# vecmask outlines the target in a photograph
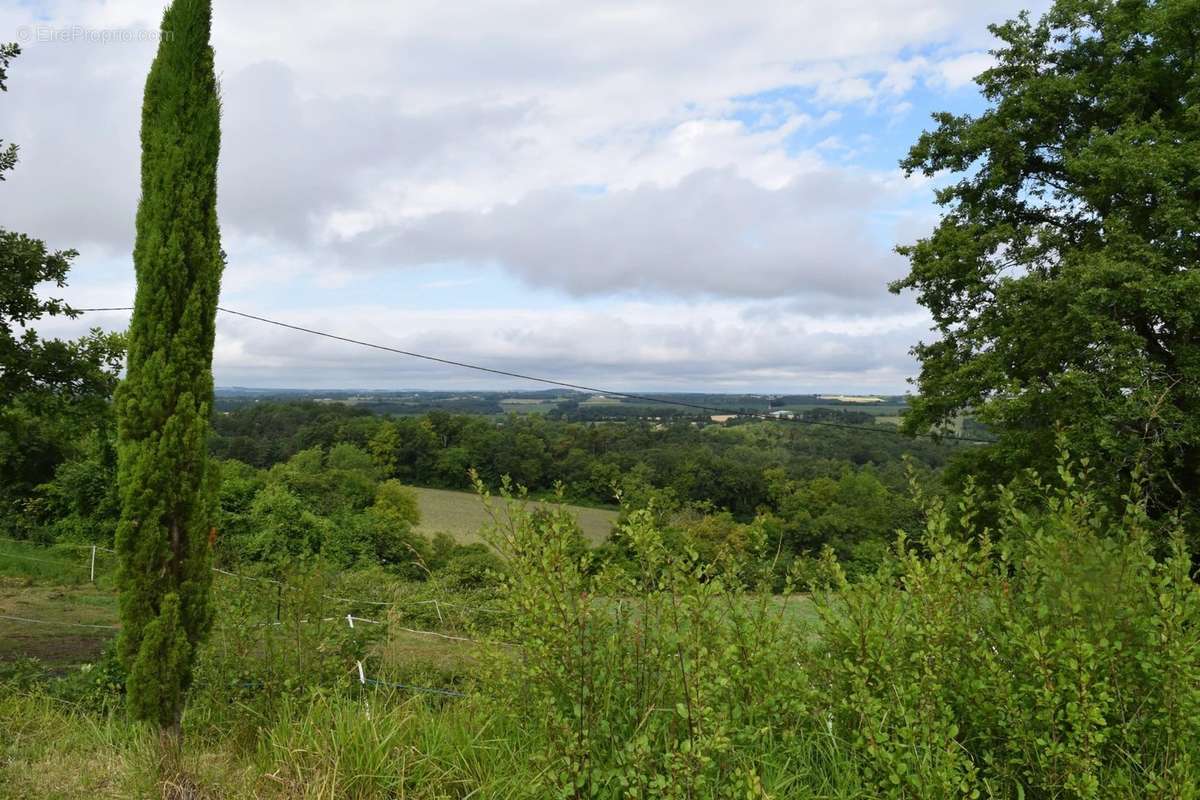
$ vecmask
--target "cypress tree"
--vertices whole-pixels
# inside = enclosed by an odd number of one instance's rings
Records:
[[[145,85],[141,126],[141,195],[137,212],[134,256],[137,290],[130,330],[126,378],[117,391],[119,478],[122,511],[115,541],[121,563],[119,574],[121,629],[117,650],[127,671],[127,698],[131,715],[177,734],[185,696],[191,680],[194,651],[211,626],[209,532],[213,516],[215,475],[208,465],[206,447],[213,388],[211,365],[220,277],[225,263],[218,232],[216,179],[219,144],[219,99],[210,44],[211,6],[209,0],[175,0],[163,14],[161,41]]]

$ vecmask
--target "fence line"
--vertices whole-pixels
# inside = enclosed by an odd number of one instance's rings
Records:
[[[330,595],[322,594],[322,598],[346,603],[388,606],[397,605],[393,602],[367,600],[359,599],[338,597]]]
[[[34,624],[69,626],[109,630],[120,630],[120,625],[102,625],[60,621],[42,620],[11,615],[0,614],[0,619],[10,620]],[[401,630],[410,633],[436,637],[477,644],[484,644],[484,642],[437,632],[408,628],[397,626]],[[356,623],[362,623],[376,625],[388,625],[387,622],[349,615],[342,617],[325,617],[318,620],[326,622],[346,620],[350,628],[354,628]],[[282,621],[255,624],[248,627],[258,627],[281,626],[289,623]],[[298,621],[304,623],[315,621],[306,618]]]
[[[74,543],[72,542],[56,542],[51,545],[46,545],[39,542],[28,540],[16,539],[8,537],[0,537],[0,541],[6,541],[38,547],[70,547],[87,549],[92,548],[109,553],[115,553],[116,551],[99,545]]]
[[[479,640],[433,631],[428,631],[409,628],[396,625],[396,629],[412,634],[422,635],[478,645],[489,645],[509,647],[518,647],[519,645],[507,642]]]
[[[473,606],[450,602],[436,600],[418,601],[425,604],[431,603],[449,608],[458,608],[466,610],[495,614],[505,614],[510,612],[505,610],[478,606]]]
[[[440,620],[442,617],[440,608],[456,608],[471,611],[495,614],[503,614],[507,611],[480,606],[474,606],[444,601],[436,599],[401,601],[378,601],[339,597],[323,594],[322,598],[344,603],[373,605],[389,607],[398,607],[428,605],[434,605]]]
[[[250,580],[270,583],[279,585],[282,582],[275,580],[262,577],[243,575],[218,568],[212,566],[211,571],[244,580]]]
[[[83,564],[76,564],[72,562],[53,559],[47,559],[32,557],[24,555],[0,551],[0,556],[42,563],[53,564],[80,569],[87,569],[87,566]]]
[[[505,646],[518,646],[510,643],[482,641],[435,631],[417,629],[396,625],[396,629],[412,634],[434,637],[479,645],[490,644]],[[72,626],[97,629],[120,630],[120,625],[101,625],[43,620],[0,614],[0,619],[4,619],[35,624]],[[356,623],[389,626],[390,622],[371,619],[348,614],[340,617],[323,617],[318,620],[302,619],[297,621],[304,623],[318,621],[327,622],[345,620],[350,628],[354,628]],[[248,627],[261,628],[288,624],[291,620],[260,623]]]
[[[386,607],[427,605],[434,605],[439,619],[443,619],[441,612],[442,606],[486,613],[503,614],[502,610],[441,601],[436,599],[416,600],[407,602],[366,600],[325,595],[321,598],[345,603],[374,605]],[[505,642],[488,642],[450,634],[395,625],[396,629],[411,634],[477,645],[488,644],[509,647],[518,646]],[[0,614],[0,618],[34,624],[61,625],[107,630],[119,630],[120,626],[90,625],[79,623],[45,621]],[[324,617],[320,621],[346,620],[349,627],[353,629],[356,623],[377,625],[389,623],[348,614],[344,617]],[[280,585],[284,585],[280,581],[263,577],[243,575],[212,566],[213,572],[242,580],[250,580]],[[88,566],[65,561],[42,559],[14,554],[0,553],[2,555],[87,570]],[[385,684],[417,691],[442,691],[430,690],[425,687],[412,687],[401,684]],[[279,626],[285,624],[282,620],[268,623],[261,623],[251,627]],[[93,547],[89,545],[77,545],[81,547]],[[95,546],[108,552],[113,551]],[[300,622],[310,622],[306,618]],[[92,568],[94,577],[94,562]]]
[[[107,630],[120,630],[120,626],[116,625],[108,625],[88,624],[73,622],[42,620],[4,614],[0,614],[0,619],[22,622],[41,625],[55,625]]]
[[[366,676],[362,661],[355,661],[361,685],[375,685],[402,689],[415,692],[437,694],[455,697],[467,697],[465,693],[444,689],[384,681]],[[54,625],[106,630],[119,630],[121,626],[100,625],[35,619],[4,614],[0,614],[0,619],[15,621],[39,625]],[[353,617],[354,621],[382,624],[376,621]],[[330,621],[339,618],[325,618]]]
[[[345,620],[350,628],[354,629],[356,623],[388,626],[394,629],[411,634],[433,637],[478,645],[495,645],[511,647],[517,647],[518,645],[506,642],[478,640],[440,632],[413,628],[397,625],[393,625],[389,622],[370,619],[347,614],[343,617],[325,617],[314,620],[304,618],[296,621],[302,623],[307,623],[317,621],[327,622]],[[250,627],[266,627],[281,626],[293,622],[277,621],[260,623]]]
[[[441,613],[441,606],[490,613],[505,613],[500,610],[441,601],[436,599],[405,601],[377,601],[322,595],[323,599],[346,603],[373,605],[385,607],[433,605],[440,619],[444,619]],[[460,698],[468,695],[454,690],[386,681],[367,676],[362,661],[355,661],[360,685],[392,688],[412,692]],[[0,614],[0,619],[35,625],[71,627],[102,631],[119,631],[121,626],[35,619],[16,615]],[[460,636],[396,625],[397,629],[406,633],[477,645],[492,644],[515,646],[505,642],[484,642]],[[354,630],[356,623],[390,626],[390,622],[361,617],[349,613],[342,617],[323,617],[319,621],[330,622],[344,619],[349,627]],[[58,560],[44,559],[0,551],[2,556],[87,570],[90,565]],[[280,581],[263,577],[243,575],[219,568],[213,567],[211,571],[234,578],[283,585]],[[97,545],[70,544],[70,546],[90,550],[92,560],[90,566],[94,580],[94,559],[96,550],[112,553],[116,551]],[[283,620],[251,626],[256,627],[285,625]],[[25,541],[0,537],[5,540],[25,544]],[[368,704],[366,710],[369,716],[371,710]],[[34,546],[42,546],[35,543],[27,542]],[[304,618],[301,622],[311,621]]]
[[[343,603],[373,605],[387,607],[414,605],[433,605],[437,608],[443,606],[492,613],[505,613],[501,610],[451,603],[435,599],[406,601],[383,601],[341,597],[322,593],[321,598]],[[212,571],[239,579],[259,581],[280,585],[284,585],[281,581],[257,576],[249,576],[213,567]]]
[[[435,632],[409,628],[402,626],[395,626],[400,630],[409,633],[436,637],[456,641],[466,642],[476,644],[481,643],[468,638]]]
[[[383,601],[351,598],[322,594],[322,598],[338,602],[386,607],[396,607],[426,605],[433,605],[441,620],[441,608],[456,608],[468,611],[492,614],[506,614],[505,610],[444,601],[435,599],[404,601]],[[90,566],[86,564],[77,564],[69,561],[45,559],[0,551],[0,556],[4,556],[31,561],[54,564],[86,570],[90,568],[93,581],[95,568],[94,561]],[[242,580],[258,581],[278,585],[287,585],[280,581],[264,577],[245,575],[212,566],[213,572]],[[116,551],[96,545],[91,545],[64,543],[64,546],[92,549],[110,553]],[[29,544],[38,547],[49,547],[34,543],[0,536],[0,540]]]
[[[365,678],[360,682],[366,685],[375,685],[402,689],[415,692],[436,694],[454,697],[467,697],[467,694],[452,690],[411,685],[407,684],[383,681],[372,678]]]

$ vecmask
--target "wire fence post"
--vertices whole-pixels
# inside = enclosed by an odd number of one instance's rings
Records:
[[[356,664],[359,678],[360,686],[365,687],[367,682],[362,661],[360,659]],[[364,698],[363,696],[365,713],[368,720],[371,720],[371,713],[369,701],[364,691]],[[351,628],[353,624],[351,620]]]
[[[94,585],[95,581],[95,569],[96,547],[95,545],[92,545],[91,550],[90,573],[90,580]]]

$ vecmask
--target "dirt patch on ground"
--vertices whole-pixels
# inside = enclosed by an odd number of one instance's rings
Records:
[[[93,661],[97,659],[111,635],[98,630],[94,635],[89,634],[79,635],[68,633],[49,636],[17,632],[11,629],[0,632],[0,661],[9,661],[25,658],[36,658],[47,663],[76,663]]]
[[[95,660],[109,640],[118,632],[110,627],[116,624],[116,598],[111,592],[89,586],[59,586],[33,585],[26,581],[0,580],[0,661],[11,661],[24,658],[36,658],[48,665],[71,665]]]

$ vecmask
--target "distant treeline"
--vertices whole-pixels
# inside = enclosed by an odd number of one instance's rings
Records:
[[[556,389],[514,392],[415,391],[411,392],[284,390],[217,389],[215,406],[218,411],[230,411],[256,404],[310,402],[343,405],[368,410],[376,414],[417,415],[439,410],[467,414],[499,415],[511,410],[506,404],[525,403],[541,406],[537,411],[568,420],[611,420],[644,417],[707,419],[709,415],[727,413],[758,414],[806,406],[817,406],[814,412],[832,411],[834,415],[847,414],[859,424],[869,424],[864,408],[899,413],[907,406],[907,398],[899,396],[881,396],[880,402],[867,405],[812,395],[718,394],[696,393],[645,393],[652,400],[616,395],[608,397],[571,390]],[[587,402],[599,397],[605,402]]]
[[[560,482],[573,500],[612,503],[614,485],[633,474],[656,488],[672,488],[684,499],[705,502],[747,516],[768,500],[764,470],[777,467],[790,477],[803,478],[839,475],[847,468],[871,465],[899,488],[902,456],[910,455],[915,463],[931,470],[942,467],[952,449],[942,444],[867,431],[807,426],[793,422],[748,421],[738,426],[698,425],[664,416],[661,422],[638,420],[609,425],[561,420],[552,415],[510,414],[497,420],[438,411],[419,416],[379,417],[360,407],[311,403],[262,403],[215,415],[211,445],[213,455],[262,468],[284,461],[304,449],[350,443],[369,451],[393,477],[410,484],[459,489],[469,487],[468,470],[475,469],[487,484],[496,485],[503,475],[535,492],[550,490]],[[816,409],[811,416],[851,422],[868,422],[871,415]],[[606,414],[621,406],[596,406]]]
[[[880,425],[846,428],[806,425],[801,421],[732,420],[724,424],[670,414],[586,422],[559,418],[553,412],[497,415],[457,414],[439,410],[420,415],[379,415],[363,407],[333,403],[260,401],[214,414],[209,452],[222,461],[223,492],[253,472],[288,464],[293,473],[323,472],[331,460],[373,465],[370,481],[468,490],[472,470],[493,490],[506,477],[538,496],[561,488],[568,501],[613,505],[619,492],[626,502],[680,514],[724,514],[741,525],[767,514],[790,554],[814,553],[828,543],[849,559],[869,566],[896,529],[912,522],[909,471],[930,487],[941,485],[936,476],[956,452],[970,456],[970,447],[902,437]],[[2,535],[45,540],[110,541],[117,514],[114,432],[108,408],[100,406],[85,428],[41,423],[39,416],[23,415],[22,445],[4,462],[13,478],[0,489]],[[799,417],[853,423],[869,421],[862,412],[814,408]],[[307,512],[326,519],[333,512],[292,489]],[[626,406],[615,403],[579,407],[608,415]],[[259,528],[269,528],[266,505],[256,519]]]
[[[613,503],[618,491],[627,503],[643,507],[650,504],[678,520],[696,513],[725,515],[726,525],[763,519],[789,555],[814,554],[829,544],[849,562],[867,568],[880,556],[897,527],[912,524],[915,515],[908,482],[913,475],[933,487],[935,474],[957,448],[865,429],[817,427],[785,422],[747,421],[739,425],[701,425],[682,420],[599,423],[571,422],[536,414],[510,414],[497,419],[438,411],[419,416],[382,417],[356,407],[311,403],[260,403],[214,416],[211,446],[213,456],[264,470],[295,459],[300,454],[353,447],[370,456],[383,479],[439,488],[468,489],[472,469],[488,486],[497,487],[505,477],[539,495],[561,486],[567,500],[586,503]]]

